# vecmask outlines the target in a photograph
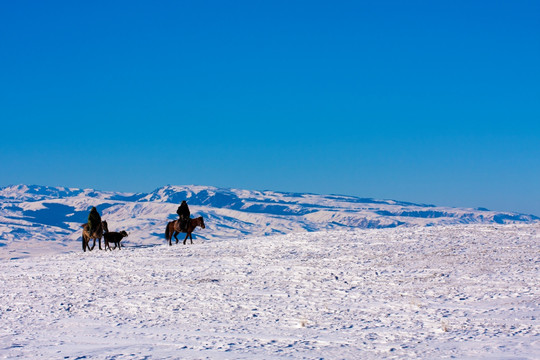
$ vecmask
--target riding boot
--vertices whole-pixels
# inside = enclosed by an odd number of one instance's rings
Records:
[[[179,220],[179,224],[180,232],[184,232],[184,227],[185,221],[183,217],[182,216]]]

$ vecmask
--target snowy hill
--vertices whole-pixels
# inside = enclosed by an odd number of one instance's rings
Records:
[[[484,209],[465,209],[441,207],[430,205],[347,196],[226,189],[207,186],[165,186],[148,193],[125,193],[58,187],[18,185],[0,188],[0,258],[15,258],[34,253],[75,251],[80,249],[80,225],[85,222],[90,208],[95,205],[109,225],[111,231],[126,230],[131,235],[124,241],[127,246],[164,244],[164,231],[167,222],[176,218],[175,212],[180,201],[186,199],[190,205],[192,216],[203,216],[208,227],[204,230],[197,229],[195,236],[201,240],[223,240],[265,235],[352,228],[389,228],[401,226],[423,226],[478,223],[485,224],[530,223],[538,221],[539,217],[514,213],[495,212]]]
[[[0,358],[91,359],[379,359],[540,359],[540,309],[538,305],[540,297],[540,223],[526,225],[468,225],[339,230],[202,242],[192,246],[169,246],[164,244],[142,247],[128,247],[120,251],[75,252],[0,262],[0,287],[2,294],[0,305]]]

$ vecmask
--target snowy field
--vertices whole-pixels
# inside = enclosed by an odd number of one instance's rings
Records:
[[[194,245],[128,245],[120,251],[75,252],[2,261],[0,268],[1,301],[0,308],[0,358],[89,359],[267,359],[272,358],[345,359],[414,358],[429,359],[540,359],[540,224],[528,225],[466,225],[316,232],[220,241],[197,240]]]

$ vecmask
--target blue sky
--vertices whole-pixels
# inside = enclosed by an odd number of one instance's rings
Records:
[[[66,2],[19,1],[0,4],[0,115],[2,126],[0,134],[0,186],[19,183],[145,192],[166,184],[191,184],[252,189],[344,194],[464,207],[482,207],[540,215],[540,3],[536,1],[235,1],[177,1],[171,2],[125,1]]]

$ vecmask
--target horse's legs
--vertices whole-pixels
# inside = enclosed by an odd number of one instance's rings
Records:
[[[176,240],[176,244],[178,244],[179,240],[177,236],[179,233],[180,232],[175,231],[174,234],[174,236]]]
[[[187,232],[185,238],[183,242],[184,245],[186,245],[186,242],[189,235],[190,237],[191,232]]]
[[[94,248],[96,244],[96,238],[93,238],[94,242],[93,241],[93,246],[91,248],[88,246],[89,251],[92,251]]]
[[[101,243],[101,237],[99,237],[99,250],[102,250]]]

